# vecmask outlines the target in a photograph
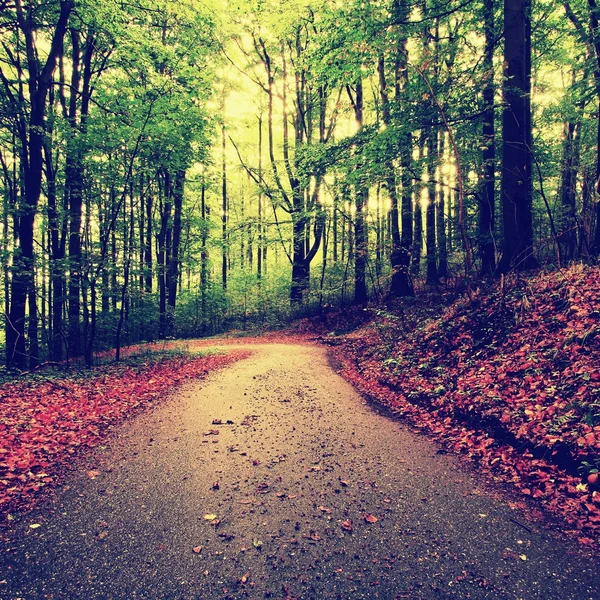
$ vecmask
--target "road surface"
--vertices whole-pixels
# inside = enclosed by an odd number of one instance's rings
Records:
[[[0,600],[77,599],[83,600],[288,598],[303,599],[457,599],[590,600],[600,598],[598,561],[579,554],[577,544],[525,521],[525,517],[487,487],[459,458],[440,454],[434,444],[373,409],[329,367],[324,348],[302,345],[268,344],[253,346],[253,356],[186,387],[155,409],[130,421],[75,468],[55,497],[30,514],[15,521],[0,559]]]

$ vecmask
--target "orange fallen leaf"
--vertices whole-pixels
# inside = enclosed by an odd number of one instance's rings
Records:
[[[341,522],[341,524],[342,529],[343,529],[350,532],[353,531],[353,527],[352,520],[350,519],[348,519]]]
[[[368,523],[373,524],[377,522],[378,520],[379,519],[375,516],[371,514],[364,514],[364,520]]]
[[[251,573],[247,572],[239,579],[239,583],[241,584],[245,584],[247,582],[250,575],[250,574]]]

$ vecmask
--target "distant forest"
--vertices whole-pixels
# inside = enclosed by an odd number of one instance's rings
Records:
[[[465,284],[539,266],[561,267],[574,260],[595,260],[600,250],[600,33],[597,1],[509,0],[259,0],[237,1],[0,0],[0,272],[5,325],[2,339],[8,368],[31,369],[41,362],[80,359],[91,365],[97,353],[145,340],[202,336],[233,329],[275,326],[297,316],[392,297],[412,296],[424,286]]]

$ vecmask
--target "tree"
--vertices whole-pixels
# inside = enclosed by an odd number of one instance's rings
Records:
[[[10,53],[11,67],[17,75],[16,81],[0,68],[0,78],[10,100],[24,109],[18,117],[19,151],[20,164],[23,171],[23,197],[19,198],[17,224],[18,248],[15,253],[7,325],[7,347],[6,352],[7,366],[24,369],[29,362],[34,367],[38,359],[37,305],[35,279],[34,228],[42,186],[44,141],[49,92],[59,56],[62,54],[70,17],[74,7],[74,0],[62,0],[47,11],[38,11],[33,4],[23,5],[21,0],[16,0],[14,7],[8,14],[14,20],[13,37],[16,47],[24,47],[25,56]],[[45,61],[40,56],[40,45],[50,44]],[[38,31],[49,31],[49,38],[38,36]],[[29,326],[26,333],[27,302],[28,302]],[[29,357],[25,341],[29,340]]]
[[[512,269],[522,270],[535,267],[537,262],[533,254],[532,191],[532,135],[531,112],[531,6],[529,0],[504,0],[504,23],[505,39],[504,58],[505,70],[503,88],[504,107],[503,118],[502,201],[504,231],[504,243],[503,254],[499,268],[505,272]]]

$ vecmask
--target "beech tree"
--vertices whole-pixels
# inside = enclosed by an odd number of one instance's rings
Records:
[[[503,90],[504,105],[503,118],[502,200],[504,231],[504,245],[500,269],[506,271],[513,268],[525,269],[534,267],[537,263],[533,253],[532,194],[532,160],[531,83],[531,8],[529,0],[504,0],[504,27],[505,35],[504,58],[505,68]]]

